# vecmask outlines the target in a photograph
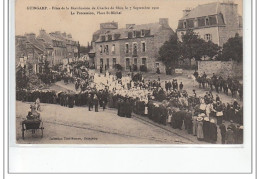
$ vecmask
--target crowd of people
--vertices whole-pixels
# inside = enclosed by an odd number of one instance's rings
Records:
[[[182,82],[178,85],[177,79],[164,82],[164,89],[159,76],[157,80],[149,80],[145,81],[140,73],[137,79],[135,75],[122,76],[112,75],[107,72],[104,74],[90,73],[86,70],[84,75],[77,70],[73,70],[78,72],[73,76],[75,84],[75,92],[60,92],[45,90],[42,91],[38,90],[33,91],[21,90],[17,90],[17,100],[33,102],[38,98],[43,103],[59,104],[71,108],[75,106],[88,106],[89,111],[93,110],[98,113],[100,106],[103,111],[108,107],[118,109],[118,116],[131,118],[132,113],[143,116],[147,116],[151,120],[157,123],[164,125],[170,124],[174,129],[187,130],[187,133],[196,136],[198,140],[203,140],[210,143],[216,143],[219,129],[222,143],[232,144],[243,143],[243,110],[236,100],[226,104],[222,102],[218,95],[214,98],[211,91],[206,92],[205,96],[197,96],[195,89],[191,96],[187,93]],[[227,120],[230,125],[224,124]]]

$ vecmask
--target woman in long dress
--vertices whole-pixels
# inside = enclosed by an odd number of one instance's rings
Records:
[[[193,135],[196,136],[197,136],[198,125],[197,116],[193,116],[192,118],[193,128]]]
[[[201,141],[204,139],[203,128],[203,120],[202,122],[203,118],[202,117],[198,117],[197,120],[197,126],[198,124],[197,131],[197,138],[200,142]]]

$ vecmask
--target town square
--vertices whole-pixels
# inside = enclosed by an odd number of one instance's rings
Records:
[[[230,0],[224,0],[207,3],[202,3],[191,8],[180,9],[182,16],[176,23],[176,29],[170,26],[171,16],[152,19],[152,22],[140,24],[126,21],[122,24],[113,20],[105,21],[95,25],[96,30],[91,32],[91,40],[87,43],[74,38],[75,34],[65,31],[57,25],[56,31],[49,31],[42,26],[37,32],[28,32],[15,35],[16,109],[16,144],[212,144],[243,144],[244,121],[243,116],[243,18],[239,10],[242,5]],[[134,6],[134,10],[142,10],[141,6]],[[153,8],[143,7],[148,10]]]

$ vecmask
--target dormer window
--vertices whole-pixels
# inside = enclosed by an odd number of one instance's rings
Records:
[[[208,26],[209,24],[209,18],[207,16],[205,19],[205,25]]]
[[[194,19],[194,27],[198,27],[198,20],[196,19]]]
[[[185,20],[183,23],[183,28],[186,29],[187,27],[187,22]]]
[[[132,32],[128,32],[128,38],[133,38],[133,33]]]
[[[112,35],[108,35],[108,41],[111,41],[112,39]]]
[[[133,38],[137,37],[136,36],[136,31],[133,31]]]
[[[101,41],[105,42],[103,41],[105,41],[105,36],[101,36]]]
[[[114,39],[112,40],[116,40],[119,39],[120,35],[121,34],[114,34],[113,37]]]
[[[145,30],[141,30],[141,37],[144,37],[145,35]]]

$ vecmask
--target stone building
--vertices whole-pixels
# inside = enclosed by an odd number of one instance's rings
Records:
[[[48,33],[47,34],[45,30],[41,29],[39,34],[37,37],[38,40],[49,45],[53,48],[53,51],[51,65],[55,65],[60,64],[62,63],[64,59],[71,59],[77,57],[78,57],[79,50],[79,43],[73,40],[71,34],[62,33],[59,31]]]
[[[199,36],[207,41],[211,40],[212,42],[221,46],[230,38],[235,36],[236,32],[241,36],[243,35],[242,18],[238,13],[238,5],[230,0],[225,0],[222,2],[217,2],[206,4],[200,5],[192,9],[187,9],[183,10],[183,17],[179,20],[178,24],[177,33],[179,39],[181,40],[181,36],[189,29],[191,29],[199,35]]]
[[[29,64],[33,66],[33,73],[40,73],[42,72],[41,68],[45,60],[49,61],[49,66],[54,66],[54,65],[63,63],[63,59],[72,59],[78,57],[79,53],[79,43],[73,40],[70,34],[62,33],[58,32],[46,33],[45,30],[40,30],[39,34],[36,38],[36,34],[32,33],[28,33],[24,35],[19,35],[15,36],[16,56],[16,66]]]
[[[50,61],[52,60],[53,48],[49,45],[37,39],[35,34],[33,33],[28,33],[23,36],[19,35],[15,37],[16,57],[16,66],[22,65],[20,66],[24,67],[24,65],[28,71],[31,67],[32,68],[32,72],[37,73],[41,73],[42,71],[41,69],[43,61],[46,60]],[[33,65],[30,67],[28,65],[28,64]]]
[[[165,71],[165,67],[162,62],[157,60],[159,56],[158,52],[160,48],[170,37],[174,32],[169,26],[167,18],[160,18],[159,22],[155,23],[145,24],[140,25],[130,24],[126,24],[126,27],[118,29],[118,24],[114,22],[108,23],[104,23],[100,24],[100,30],[99,30],[93,34],[93,40],[92,44],[95,52],[95,65],[96,69],[100,69],[100,67],[106,68],[110,70],[114,69],[116,64],[120,64],[123,68],[123,70],[129,71],[135,67],[137,67],[137,71],[139,71],[141,66],[147,67],[147,70],[155,72],[158,67],[162,73]]]

